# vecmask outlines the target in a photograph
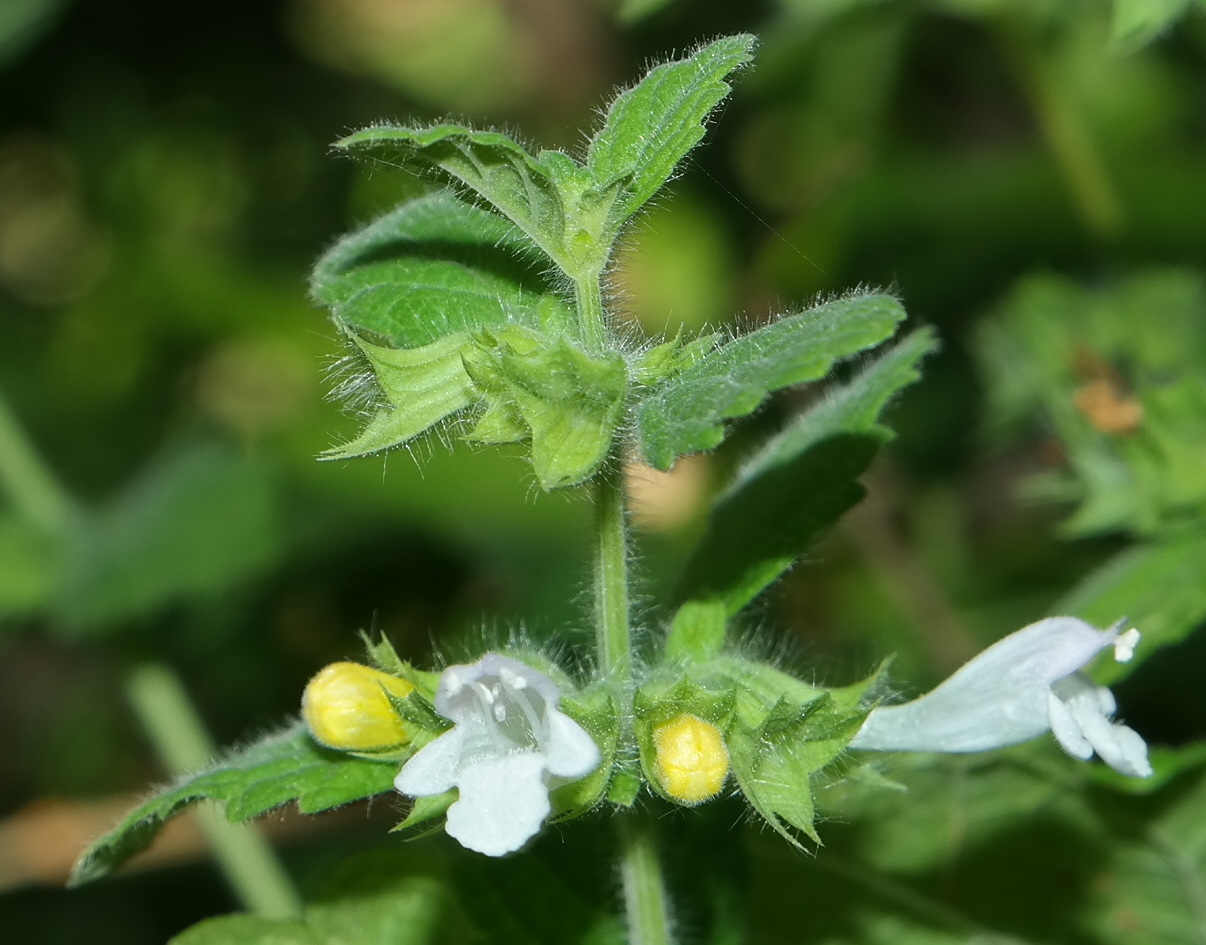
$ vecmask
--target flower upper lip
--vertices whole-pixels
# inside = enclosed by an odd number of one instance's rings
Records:
[[[545,675],[514,659],[490,652],[475,664],[451,666],[442,674],[434,703],[437,711],[454,722],[454,727],[420,750],[405,764],[394,782],[398,791],[414,796],[432,796],[459,787],[459,798],[448,809],[446,829],[463,846],[495,857],[518,850],[539,830],[550,810],[548,791],[553,779],[573,780],[587,775],[599,765],[600,750],[584,729],[557,708],[561,697],[555,683]]]
[[[1137,733],[1112,719],[1116,705],[1109,690],[1096,686],[1078,671],[1106,646],[1113,645],[1116,660],[1129,660],[1139,636],[1135,629],[1121,632],[1121,624],[1102,631],[1075,617],[1051,617],[1030,625],[1006,637],[970,661],[932,691],[909,703],[875,708],[849,747],[867,750],[977,752],[1018,744],[1052,730],[1062,747],[1075,757],[1086,759],[1096,752],[1106,763],[1125,774],[1144,777],[1152,774],[1145,743]]]

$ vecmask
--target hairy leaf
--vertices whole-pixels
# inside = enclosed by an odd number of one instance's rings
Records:
[[[420,348],[385,348],[371,344],[353,335],[352,339],[372,367],[378,385],[392,406],[380,409],[358,436],[348,443],[324,452],[323,459],[340,459],[372,454],[405,443],[450,415],[471,405],[476,398],[474,387],[464,368],[463,355],[470,342],[469,333],[454,332]]]
[[[482,198],[513,223],[567,273],[577,274],[583,261],[567,242],[566,194],[581,194],[585,189],[581,168],[563,152],[545,151],[537,157],[506,135],[496,131],[478,131],[452,123],[419,129],[384,124],[363,129],[336,142],[338,148],[372,157],[385,163],[422,170],[437,169]]]
[[[803,548],[863,496],[863,489],[855,480],[866,469],[879,446],[891,438],[891,431],[879,422],[880,415],[901,390],[918,379],[918,362],[937,346],[932,331],[918,331],[785,429],[746,465],[732,486],[718,499],[709,516],[707,531],[689,560],[679,587],[680,600],[720,599],[730,614],[737,612],[788,568]]]
[[[536,328],[546,323],[567,324],[572,314],[538,276],[544,261],[535,248],[514,226],[495,214],[470,205],[443,191],[404,203],[363,228],[341,238],[318,261],[310,278],[313,298],[330,309],[340,323],[396,348],[414,348],[428,345],[454,332],[517,322]]]
[[[638,417],[641,446],[646,461],[660,469],[668,469],[679,455],[716,447],[725,437],[724,421],[751,413],[771,391],[823,377],[836,361],[878,344],[893,334],[906,312],[896,299],[883,293],[861,293],[825,303],[800,314],[789,316],[703,355],[691,366],[661,386],[641,403]]]
[[[229,821],[246,820],[293,801],[302,813],[315,813],[391,790],[397,765],[360,759],[319,747],[300,723],[229,755],[204,770],[163,789],[133,810],[114,828],[91,845],[76,863],[69,883],[77,885],[97,879],[149,845],[167,820],[198,800],[211,799],[222,805]]]
[[[703,138],[706,119],[731,90],[726,78],[751,60],[756,39],[748,33],[722,38],[695,51],[687,58],[655,67],[639,84],[621,94],[610,107],[603,127],[591,143],[586,168],[595,186],[603,190],[620,183],[620,189],[611,216],[614,233],[671,178],[676,166]]]

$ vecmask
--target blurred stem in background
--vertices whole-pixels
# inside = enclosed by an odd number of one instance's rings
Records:
[[[16,512],[47,532],[53,534],[62,534],[69,526],[74,504],[47,467],[29,441],[0,391],[0,485],[8,495]]]
[[[204,805],[195,812],[196,820],[222,871],[238,898],[249,911],[272,917],[291,917],[301,914],[302,902],[270,845],[253,825],[232,823],[225,820],[213,805]],[[126,688],[131,705],[160,758],[175,777],[196,772],[214,757],[214,748],[178,677],[164,664],[148,663],[134,668],[127,677]]]
[[[1049,53],[1041,47],[1033,27],[1014,18],[1005,17],[998,20],[998,34],[1008,59],[1017,74],[1065,180],[1076,208],[1087,228],[1098,239],[1111,240],[1119,236],[1125,226],[1122,205],[1101,158],[1092,134],[1072,97],[1068,83],[1060,80],[1054,73]]]

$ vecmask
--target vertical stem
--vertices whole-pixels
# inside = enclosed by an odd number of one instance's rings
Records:
[[[575,295],[579,327],[583,341],[589,351],[599,351],[604,348],[606,340],[606,329],[598,273],[592,273],[575,280]]]
[[[49,532],[61,532],[68,526],[72,509],[72,502],[31,444],[4,398],[0,394],[0,488],[7,492],[17,511],[33,523]]]
[[[672,939],[668,900],[652,832],[652,820],[634,811],[627,811],[620,816],[618,823],[621,846],[621,875],[626,907],[628,930],[628,945],[671,945]]]
[[[614,456],[607,468],[598,477],[596,487],[596,538],[597,542],[594,579],[594,594],[596,607],[597,658],[604,676],[621,683],[626,692],[631,688],[632,659],[630,635],[626,529],[623,484],[623,466]]]
[[[1091,133],[1064,87],[1052,72],[1049,63],[1025,24],[1003,21],[1001,31],[1006,49],[1012,60],[1082,219],[1095,235],[1106,238],[1117,237],[1124,223],[1121,203],[1097,150]]]
[[[197,821],[219,865],[236,894],[247,909],[264,916],[288,917],[301,914],[301,902],[288,877],[268,842],[251,824],[231,824],[211,808],[198,812]],[[161,759],[174,775],[183,776],[202,768],[213,757],[213,747],[177,676],[162,664],[144,664],[128,673],[126,688],[131,704]]]

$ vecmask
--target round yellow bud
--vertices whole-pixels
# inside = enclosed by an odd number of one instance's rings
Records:
[[[347,751],[377,751],[401,745],[410,740],[411,734],[386,696],[387,691],[403,699],[415,688],[407,681],[364,665],[350,662],[337,662],[324,667],[307,684],[302,701],[303,716],[312,735],[318,742],[331,748]]]
[[[729,769],[729,757],[720,730],[714,725],[693,715],[683,714],[654,729],[652,734],[656,755],[655,762],[657,777],[666,794],[682,803],[695,805],[715,796],[722,788]]]

